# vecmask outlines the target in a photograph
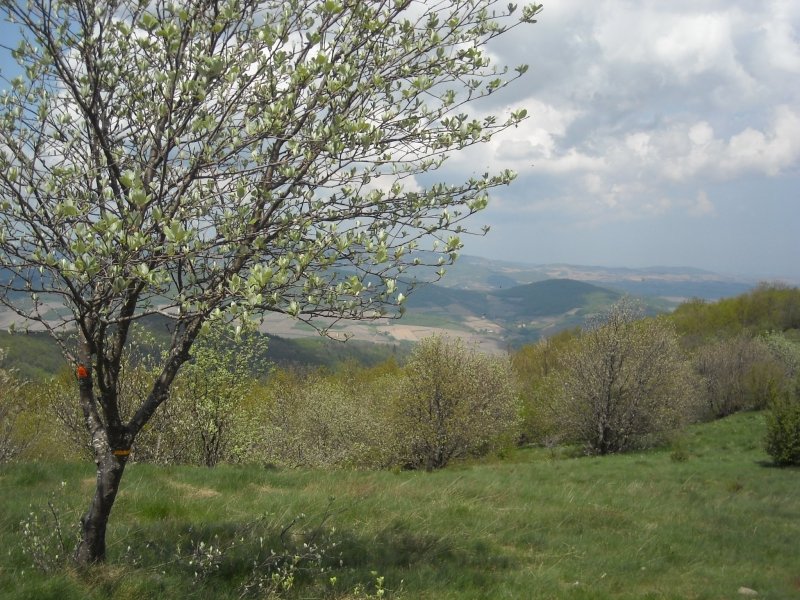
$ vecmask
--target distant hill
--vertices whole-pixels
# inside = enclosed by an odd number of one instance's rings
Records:
[[[436,284],[423,284],[413,291],[406,304],[408,310],[414,312],[421,310],[444,310],[448,308],[457,307],[470,313],[479,314],[486,311],[488,293],[471,290],[454,288]]]
[[[14,368],[23,379],[30,380],[42,379],[53,375],[66,368],[66,364],[57,345],[46,332],[31,332],[27,334],[10,334],[4,331],[0,331],[0,348],[6,349],[6,356],[2,368]]]
[[[610,304],[620,298],[620,293],[582,282],[565,279],[554,279],[529,284],[486,291],[464,290],[433,284],[422,286],[411,295],[406,308],[412,313],[421,310],[461,314],[493,319],[531,319],[539,317],[558,315],[579,309]]]
[[[670,299],[697,298],[713,300],[737,295],[751,290],[758,282],[739,279],[696,268],[660,266],[637,269],[563,264],[528,264],[520,262],[499,261],[464,255],[448,268],[446,275],[438,285],[463,289],[487,291],[497,289],[503,289],[551,279],[567,279],[589,283],[621,292],[641,296],[651,296]]]
[[[460,289],[434,284],[422,286],[413,292],[407,303],[407,315],[394,327],[403,326],[426,325],[431,328],[454,329],[494,341],[500,347],[514,346],[531,341],[565,328],[582,325],[588,315],[600,311],[622,298],[619,292],[584,282],[565,279],[551,279],[512,287],[481,291],[474,289]],[[665,309],[662,305],[652,303],[646,306],[652,313]]]
[[[537,317],[567,313],[576,309],[589,309],[614,303],[622,296],[617,292],[586,283],[568,279],[552,279],[492,292],[491,296],[504,300],[514,311],[514,315],[520,317]]]
[[[324,339],[302,322],[278,315],[268,315],[261,330],[271,337],[268,360],[281,365],[335,366],[349,360],[371,364],[392,356],[404,357],[412,343],[436,333],[459,336],[480,345],[485,351],[503,351],[571,327],[583,326],[588,316],[604,310],[626,293],[639,298],[649,314],[673,310],[682,299],[695,298],[711,300],[739,295],[753,288],[756,284],[689,267],[655,267],[639,269],[500,261],[465,255],[448,268],[445,277],[435,284],[421,284],[407,299],[405,316],[398,320],[343,322],[331,325],[333,336],[352,339],[344,343]],[[9,348],[8,363],[15,365],[27,376],[38,376],[58,369],[62,363],[56,347],[42,334],[11,337],[1,334],[0,346]],[[148,320],[148,327],[158,336],[168,336],[166,324]],[[435,279],[434,270],[422,268],[418,273],[420,279]],[[11,314],[0,314],[2,325],[10,323]]]

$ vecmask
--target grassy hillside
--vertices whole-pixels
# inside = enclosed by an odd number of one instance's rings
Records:
[[[518,318],[527,317],[537,317],[562,314],[578,309],[585,309],[589,310],[612,304],[620,298],[621,294],[586,283],[567,279],[553,279],[493,292],[492,296],[499,298],[507,302],[513,315]]]
[[[392,357],[403,359],[411,349],[409,343],[382,344],[351,340],[345,343],[322,338],[311,338],[289,339],[269,336],[268,352],[262,359],[283,367],[302,367],[306,368],[323,367],[334,369],[345,363],[354,362],[364,366],[372,366]],[[40,380],[56,374],[67,366],[56,343],[47,334],[39,332],[12,335],[6,332],[0,332],[0,348],[6,349],[7,353],[4,367],[16,368],[21,378],[29,380]],[[155,331],[158,337],[164,337],[164,333],[160,327],[150,322],[151,331]]]
[[[764,430],[762,414],[748,413],[689,429],[670,450],[597,458],[574,458],[567,450],[521,450],[498,462],[468,464],[438,472],[279,471],[253,467],[189,468],[130,465],[108,531],[110,564],[85,575],[62,569],[45,575],[31,568],[31,558],[22,554],[23,534],[19,523],[45,507],[53,492],[64,523],[73,523],[94,487],[91,464],[23,464],[0,467],[0,531],[5,549],[0,555],[0,595],[4,598],[236,598],[241,582],[252,574],[252,560],[265,556],[265,547],[282,553],[281,532],[300,512],[307,515],[283,535],[284,544],[301,551],[304,537],[327,512],[326,573],[299,573],[289,598],[362,598],[351,592],[360,583],[374,595],[376,578],[384,577],[385,597],[415,599],[555,598],[607,599],[736,598],[743,586],[766,598],[793,598],[800,594],[797,546],[800,533],[800,471],[770,467],[761,446]],[[216,556],[208,545],[224,549]]]
[[[0,348],[7,350],[6,359],[3,366],[16,368],[23,379],[36,380],[53,375],[64,368],[66,364],[57,345],[48,334],[41,332],[34,332],[26,334],[10,334],[4,331],[0,331]]]

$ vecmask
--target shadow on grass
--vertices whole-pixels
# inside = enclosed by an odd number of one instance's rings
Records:
[[[123,540],[109,555],[109,566],[125,565],[124,578],[151,578],[160,573],[158,585],[177,590],[187,597],[192,595],[222,597],[248,596],[257,591],[258,585],[279,585],[291,577],[292,590],[289,596],[308,597],[339,597],[330,591],[330,578],[335,578],[340,589],[351,590],[358,586],[368,586],[380,574],[396,584],[413,574],[421,580],[449,581],[468,580],[469,586],[490,590],[503,576],[503,572],[514,567],[514,560],[483,541],[468,539],[464,536],[421,533],[408,524],[398,521],[371,533],[330,527],[328,513],[314,518],[297,517],[287,521],[271,516],[248,523],[226,522],[208,523],[186,527],[185,523],[163,522],[123,533]],[[105,581],[105,593],[114,593],[114,583]]]
[[[755,464],[763,468],[776,469],[782,471],[800,471],[800,465],[796,465],[780,464],[775,462],[771,460],[764,459],[755,461]]]

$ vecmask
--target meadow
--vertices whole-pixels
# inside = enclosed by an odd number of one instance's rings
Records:
[[[66,547],[71,547],[70,532],[94,487],[92,464],[27,462],[0,466],[0,596],[4,598],[234,598],[260,596],[299,598],[651,598],[735,598],[752,589],[762,598],[800,598],[800,469],[773,467],[763,449],[764,415],[750,411],[686,429],[666,447],[645,452],[583,458],[567,447],[514,449],[503,456],[458,463],[436,472],[275,469],[252,466],[185,467],[130,464],[108,528],[109,562],[82,573],[54,558],[58,550],[51,504],[59,518]]]

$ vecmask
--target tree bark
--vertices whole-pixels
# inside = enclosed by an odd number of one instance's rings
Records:
[[[107,524],[117,493],[127,460],[127,456],[116,456],[109,450],[102,456],[96,458],[97,470],[96,491],[89,509],[81,518],[80,540],[75,553],[76,562],[82,566],[86,566],[104,561],[106,557],[106,544],[105,540]]]
[[[106,553],[105,536],[108,521],[117,493],[127,460],[132,440],[125,428],[118,424],[106,426],[98,412],[92,388],[92,372],[84,367],[83,376],[79,373],[79,386],[81,403],[87,427],[90,433],[94,452],[97,473],[95,494],[88,510],[81,518],[80,539],[75,552],[75,560],[81,567],[105,561]]]

